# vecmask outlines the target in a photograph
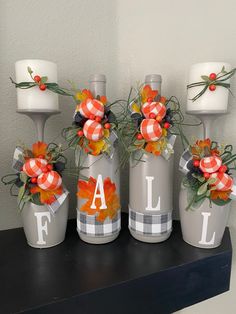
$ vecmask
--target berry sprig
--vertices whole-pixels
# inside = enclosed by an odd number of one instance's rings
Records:
[[[11,82],[15,85],[16,88],[25,89],[34,88],[32,87],[38,86],[41,91],[45,91],[47,89],[57,94],[59,94],[65,96],[72,96],[73,98],[74,94],[69,90],[61,87],[56,83],[50,83],[46,81],[48,81],[48,77],[47,76],[43,76],[35,75],[33,77],[33,72],[31,68],[29,67],[28,66],[27,70],[30,76],[33,81],[29,82],[23,82],[17,83],[10,77]]]
[[[223,67],[221,71],[217,74],[215,73],[211,73],[207,76],[208,75],[203,75],[201,76],[202,80],[201,82],[192,83],[188,85],[187,84],[187,89],[196,87],[203,86],[203,89],[196,95],[191,99],[189,100],[195,101],[203,95],[207,90],[208,89],[213,92],[217,89],[217,86],[220,86],[226,88],[230,91],[230,83],[225,83],[225,81],[231,78],[235,74],[236,70],[236,68],[235,68],[228,72],[225,71],[225,67]]]

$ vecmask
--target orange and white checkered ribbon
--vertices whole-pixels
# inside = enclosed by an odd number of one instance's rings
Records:
[[[200,168],[203,172],[212,173],[216,172],[220,167],[222,165],[222,161],[220,157],[216,156],[211,156],[203,158],[200,161]]]
[[[87,120],[84,125],[83,128],[84,136],[88,139],[93,141],[97,141],[101,139],[104,135],[104,131],[102,125],[99,123],[93,120]]]
[[[161,138],[162,134],[162,129],[159,123],[154,119],[143,119],[140,126],[140,130],[143,137],[146,141],[156,141]]]
[[[47,160],[38,158],[30,158],[30,159],[26,161],[26,162],[23,166],[23,171],[28,175],[26,176],[33,177],[37,177],[42,173],[42,169],[47,165]]]
[[[92,115],[103,118],[104,114],[104,107],[103,103],[95,99],[88,99],[84,101],[79,105],[79,111],[81,115],[87,118],[90,118],[91,114]]]
[[[216,182],[212,185],[215,186],[217,190],[222,191],[226,191],[232,189],[233,184],[233,180],[228,174],[224,173],[223,173],[217,172],[219,173],[213,173],[211,174],[211,178],[215,178],[216,180]]]
[[[62,182],[62,178],[61,177],[57,172],[52,170],[46,173],[42,173],[42,174],[38,176],[37,183],[40,188],[44,190],[52,191],[57,189],[61,186]]]
[[[162,120],[166,114],[166,106],[164,105],[160,102],[147,102],[143,104],[141,109],[143,114],[144,114],[145,118],[149,118],[150,113],[154,113],[155,115],[160,117]]]

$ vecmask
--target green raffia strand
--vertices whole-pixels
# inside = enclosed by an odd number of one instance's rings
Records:
[[[195,101],[203,95],[209,87],[211,85],[219,86],[227,88],[230,92],[230,85],[229,83],[225,83],[223,82],[231,78],[235,74],[236,70],[236,68],[235,68],[228,72],[225,71],[225,67],[223,67],[221,71],[221,72],[218,73],[215,80],[210,80],[210,78],[209,77],[205,75],[201,76],[201,77],[203,81],[199,82],[192,83],[188,85],[187,84],[187,89],[195,87],[203,86],[203,89],[196,95],[191,99],[189,100]]]
[[[42,76],[44,77],[41,77],[41,83],[45,85],[46,85],[47,89],[57,94],[59,94],[65,96],[69,96],[74,97],[74,94],[69,90],[65,88],[60,87],[57,83],[47,83],[48,78],[46,76]],[[35,82],[33,77],[32,74],[33,72],[31,68],[29,66],[27,69],[29,74],[33,81],[34,82],[23,82],[17,83],[10,77],[11,82],[15,85],[16,88],[25,89],[29,89],[40,85],[40,83]]]

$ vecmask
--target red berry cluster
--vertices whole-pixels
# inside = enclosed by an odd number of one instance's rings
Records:
[[[215,81],[217,77],[216,73],[211,73],[209,76],[209,78],[211,81]],[[215,91],[216,89],[216,85],[214,84],[210,84],[209,87],[210,92],[211,91]]]
[[[41,77],[39,75],[35,75],[34,77],[34,81],[38,84],[39,88],[41,91],[45,91],[47,87],[44,83],[41,82]]]

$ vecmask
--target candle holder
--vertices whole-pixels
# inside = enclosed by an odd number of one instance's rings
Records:
[[[45,110],[47,109],[39,110],[41,109],[35,110],[23,109],[19,109],[18,108],[17,113],[26,115],[32,119],[35,125],[38,141],[43,141],[44,139],[44,130],[45,124],[48,118],[53,115],[59,114],[61,112],[58,110]]]
[[[196,116],[202,123],[203,124],[204,138],[208,138],[212,137],[210,135],[212,123],[221,116],[224,115],[228,114],[227,110],[223,111],[216,111],[218,110],[212,111],[203,110],[200,110],[196,111],[186,111],[187,114]]]

